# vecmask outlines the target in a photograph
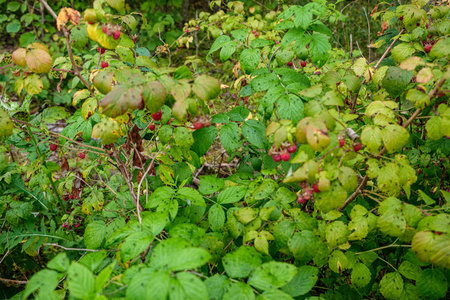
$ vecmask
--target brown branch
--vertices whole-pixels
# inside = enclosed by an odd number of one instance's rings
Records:
[[[374,67],[374,69],[377,69],[378,67],[385,58],[386,56],[390,51],[396,42],[399,40],[400,36],[404,31],[404,29],[400,31],[397,38],[392,42],[383,54],[379,61],[377,63]]]
[[[0,278],[0,281],[7,282],[18,285],[21,284],[25,285],[29,282],[27,281],[12,280],[10,279]]]

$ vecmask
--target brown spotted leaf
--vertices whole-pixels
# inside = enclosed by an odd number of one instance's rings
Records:
[[[102,113],[110,117],[114,118],[123,114],[127,112],[128,110],[141,109],[143,108],[143,102],[141,96],[143,89],[142,85],[132,86],[123,84],[119,84],[114,86],[113,90],[106,95],[99,103],[100,107],[103,108]]]

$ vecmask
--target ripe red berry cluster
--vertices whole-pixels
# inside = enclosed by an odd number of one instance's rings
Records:
[[[105,61],[102,61],[101,64],[101,66],[103,69],[108,67],[109,65],[109,63]]]
[[[162,112],[160,109],[158,112],[151,114],[152,119],[156,121],[160,121],[162,117]]]
[[[313,190],[309,189],[311,188],[305,188],[302,193],[297,195],[297,201],[299,204],[303,204],[310,200],[312,198],[313,194]]]
[[[114,25],[109,23],[107,24],[103,24],[102,27],[102,31],[109,36],[114,36],[112,37],[116,40],[120,38],[121,32],[121,26],[119,25]]]
[[[98,53],[102,55],[103,54],[105,53],[106,49],[102,47],[98,47],[97,49]]]
[[[204,116],[201,116],[197,117],[197,116],[192,119],[192,121],[193,125],[196,130],[200,129],[203,127],[210,127],[211,125],[211,121]]]
[[[260,34],[259,33],[257,30],[253,30],[252,32],[255,37],[259,37]]]
[[[80,159],[84,159],[85,157],[85,153],[81,152],[79,154],[78,152],[78,156]]]
[[[290,153],[294,153],[297,149],[297,145],[288,143],[283,143],[280,147],[279,149],[276,149],[274,145],[269,151],[269,156],[272,156],[272,159],[276,162],[280,162],[281,160],[285,161],[289,161],[290,159]]]

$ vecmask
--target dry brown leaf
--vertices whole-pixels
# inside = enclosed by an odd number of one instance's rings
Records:
[[[62,8],[57,18],[57,27],[59,31],[61,31],[63,26],[64,26],[70,21],[73,25],[78,25],[80,20],[80,13],[77,11],[71,8]]]

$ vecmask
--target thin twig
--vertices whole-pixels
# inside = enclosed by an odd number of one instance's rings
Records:
[[[398,35],[398,36],[389,46],[383,54],[382,56],[374,67],[375,71],[381,63],[385,58],[386,56],[390,51],[394,45],[399,39],[401,35],[404,31],[404,29],[402,29]]]
[[[103,251],[116,252],[121,250],[115,249],[94,249],[76,248],[71,248],[65,247],[55,243],[45,243],[44,246],[53,246],[61,248],[67,251],[74,251],[93,252],[99,252]]]
[[[0,278],[0,281],[7,282],[14,284],[23,284],[25,285],[29,282],[27,281],[12,280],[10,279]]]
[[[270,65],[273,58],[276,53],[281,47],[281,44],[272,54],[269,60],[268,66],[268,70],[270,73]]]

